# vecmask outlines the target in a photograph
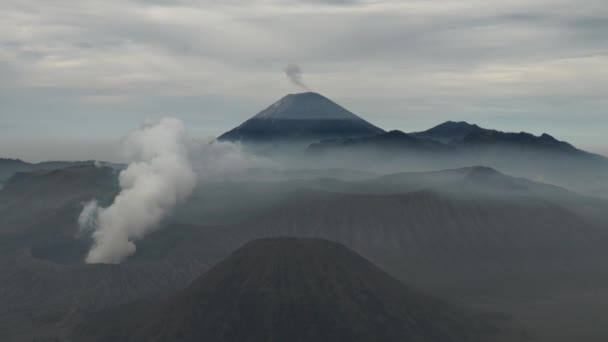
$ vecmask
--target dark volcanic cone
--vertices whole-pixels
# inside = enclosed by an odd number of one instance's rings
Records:
[[[78,327],[76,340],[113,341],[223,341],[244,342],[290,341],[339,342],[374,341],[378,342],[413,341],[489,341],[488,336],[481,333],[481,323],[471,315],[433,298],[410,289],[349,249],[337,243],[321,240],[286,238],[251,241],[202,276],[187,288],[163,301],[151,300],[145,303],[127,305],[110,312],[93,317]]]
[[[349,138],[376,135],[385,131],[371,124],[325,97],[317,93],[307,92],[308,93],[291,94],[284,97],[242,124],[220,136],[218,140],[239,141],[247,143],[264,143],[282,141],[297,141],[310,142],[322,139],[335,138]]]

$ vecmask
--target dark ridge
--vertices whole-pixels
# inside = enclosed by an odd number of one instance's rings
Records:
[[[479,130],[471,133],[462,139],[462,143],[469,145],[509,145],[513,146],[533,148],[547,151],[566,152],[570,153],[575,152],[583,152],[566,142],[560,141],[547,134],[544,134],[539,137],[529,133],[523,132],[516,133],[496,131],[497,130]]]
[[[461,142],[470,145],[484,144],[485,145],[493,144],[512,145],[522,147],[527,147],[546,150],[552,150],[564,152],[581,152],[569,143],[558,140],[546,133],[538,137],[532,134],[524,132],[516,133],[487,129],[482,128],[475,124],[470,124],[463,121],[458,122],[448,121],[426,131],[413,133],[410,135],[420,138],[433,140],[445,143],[457,143]]]
[[[0,163],[3,164],[8,164],[12,163],[19,164],[29,164],[24,161],[20,159],[6,158],[0,158]]]

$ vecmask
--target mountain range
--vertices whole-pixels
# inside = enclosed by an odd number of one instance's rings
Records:
[[[560,141],[545,133],[539,136],[524,132],[515,133],[481,128],[477,125],[464,122],[455,122],[449,121],[422,132],[406,133],[396,130],[375,135],[355,138],[329,139],[310,145],[311,150],[328,150],[334,148],[354,148],[352,147],[407,149],[427,149],[431,148],[435,151],[452,153],[465,151],[476,148],[503,147],[510,147],[518,149],[523,152],[540,152],[555,153],[576,156],[582,156],[607,161],[608,159],[578,149],[566,142]]]
[[[262,145],[263,149],[253,149],[253,153],[273,154],[282,158],[286,156],[296,158],[295,163],[304,160],[303,165],[322,163],[325,169],[337,168],[386,173],[405,171],[423,171],[480,165],[491,167],[518,176],[540,180],[593,196],[608,198],[608,158],[578,149],[569,143],[557,139],[546,133],[537,136],[524,132],[515,133],[483,128],[473,123],[448,121],[425,131],[408,133],[397,130],[384,131],[318,93],[307,92],[288,95],[233,129],[221,135],[217,140],[238,142],[246,146]],[[18,160],[0,159],[0,182],[5,181],[16,172],[89,164],[94,162],[50,162],[31,164]],[[116,168],[122,166],[106,164]],[[308,153],[297,153],[304,150]]]

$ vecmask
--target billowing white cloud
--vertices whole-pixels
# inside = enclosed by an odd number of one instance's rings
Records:
[[[198,184],[225,180],[233,177],[243,178],[248,168],[270,166],[270,162],[245,152],[239,144],[218,141],[212,138],[201,140],[193,139],[188,133],[182,121],[174,118],[166,117],[159,120],[149,120],[140,128],[129,133],[123,141],[125,156],[129,163],[119,176],[121,190],[110,206],[104,208],[94,199],[85,204],[78,218],[79,236],[91,235],[94,243],[86,258],[86,263],[120,263],[136,252],[136,242],[163,225],[162,220],[169,216],[178,204],[186,199]]]
[[[94,243],[86,258],[87,263],[119,263],[135,252],[136,247],[134,242],[142,238],[151,231],[157,228],[162,219],[166,217],[178,203],[190,195],[196,184],[196,177],[189,158],[189,149],[190,139],[182,122],[172,118],[164,118],[158,121],[148,122],[140,129],[132,132],[125,138],[124,144],[125,152],[131,161],[127,168],[120,173],[120,192],[108,208],[101,207],[94,201],[87,204],[81,213],[78,222],[82,229],[91,230]]]

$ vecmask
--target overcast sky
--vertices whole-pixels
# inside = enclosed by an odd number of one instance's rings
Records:
[[[416,132],[447,120],[465,120],[490,128],[539,134],[546,132],[579,147],[608,155],[608,5],[605,0],[425,0],[419,1],[293,0],[0,0],[0,155],[34,160],[51,159],[114,158],[113,143],[146,118],[167,115],[182,118],[195,136],[216,136],[238,124],[286,94],[301,91],[287,80],[282,71],[289,62],[300,65],[307,85],[382,128]]]

